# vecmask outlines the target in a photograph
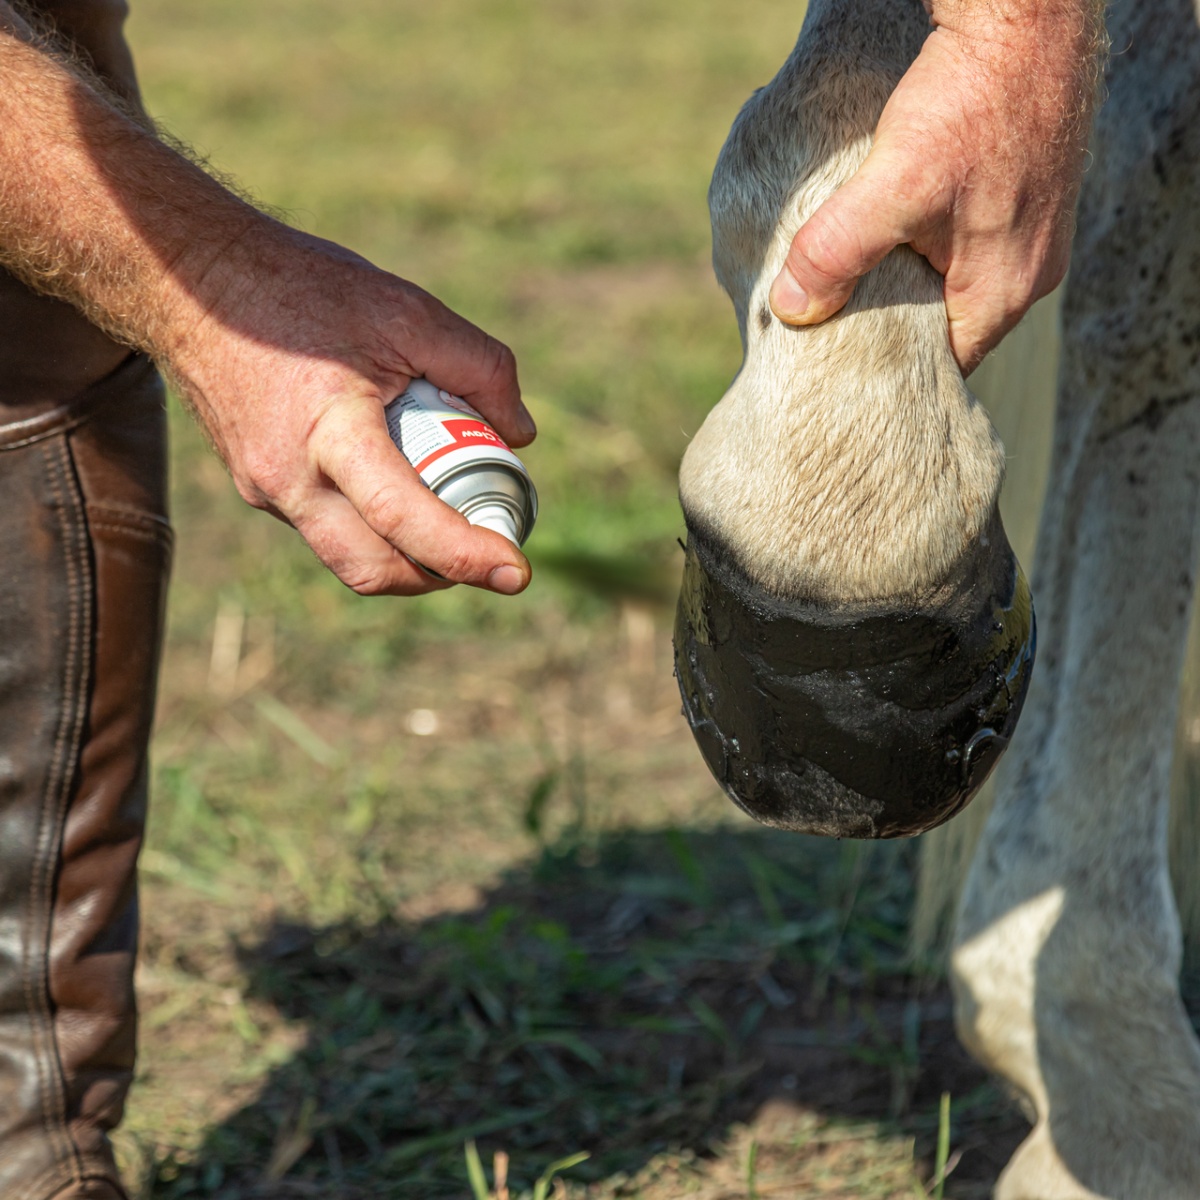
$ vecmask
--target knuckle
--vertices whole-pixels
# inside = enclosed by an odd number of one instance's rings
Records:
[[[455,547],[449,554],[441,559],[438,568],[439,573],[448,579],[458,582],[467,582],[476,574],[473,556],[464,547]]]
[[[296,516],[301,507],[300,494],[296,489],[279,482],[279,486],[274,486],[274,481],[268,479],[265,483],[250,477],[241,476],[235,478],[236,490],[243,501],[255,509],[283,516],[290,521]]]
[[[515,385],[517,374],[516,358],[512,350],[504,343],[489,335],[485,335],[484,354],[483,364],[485,377],[488,381],[489,386],[499,391],[508,391]]]
[[[495,368],[497,374],[507,377],[513,377],[516,373],[516,359],[514,353],[508,345],[489,335],[489,349],[495,356]]]
[[[268,450],[251,449],[244,454],[236,478],[239,493],[252,504],[256,502],[249,497],[254,496],[265,502],[277,502],[289,489],[289,473]]]
[[[343,540],[336,529],[319,520],[301,522],[298,529],[320,561],[345,587],[362,596],[375,596],[394,592],[396,557],[389,553],[365,553]]]
[[[827,204],[817,211],[800,232],[793,247],[793,259],[799,253],[802,261],[797,276],[803,271],[833,292],[843,292],[872,265],[860,223],[852,219],[839,204]]]
[[[235,487],[242,500],[251,507],[262,510],[270,506],[271,502],[267,495],[249,478],[239,475],[234,477]]]
[[[391,588],[391,575],[382,564],[352,564],[334,571],[341,582],[358,595],[366,597],[386,594]]]
[[[881,193],[890,197],[904,197],[910,205],[922,210],[947,208],[949,203],[947,189],[952,190],[955,182],[953,174],[947,170],[946,165],[930,155],[927,147],[918,138],[902,137],[897,139],[894,149],[880,160],[876,173],[876,183]]]
[[[823,284],[843,281],[848,274],[844,261],[845,256],[841,242],[843,233],[841,225],[834,214],[823,207],[804,225],[794,242],[789,264],[797,276],[816,276]]]
[[[362,505],[361,516],[371,529],[395,546],[403,536],[409,524],[409,515],[405,501],[405,489],[397,485],[384,485],[374,492]]]

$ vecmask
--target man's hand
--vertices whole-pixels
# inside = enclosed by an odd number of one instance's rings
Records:
[[[340,247],[277,225],[270,229],[255,224],[252,237],[238,240],[214,262],[181,306],[202,314],[196,323],[178,322],[165,350],[174,381],[209,433],[244,499],[294,525],[331,572],[363,594],[413,594],[444,586],[413,565],[406,554],[448,579],[512,595],[526,587],[530,571],[521,553],[502,536],[470,525],[426,488],[390,440],[382,410],[416,375],[464,398],[487,417],[509,443],[519,447],[533,440],[535,425],[521,401],[512,352],[420,289],[374,267]]]
[[[944,291],[952,349],[965,374],[973,370],[1031,306],[1060,283],[1068,266],[1073,220],[1104,39],[1098,4],[1087,0],[933,0],[931,14],[935,28],[883,109],[872,149],[859,171],[815,212],[796,235],[785,266],[772,286],[771,305],[780,319],[799,326],[823,321],[844,306],[858,280],[898,244],[909,243],[945,277]]]
[[[244,498],[295,526],[326,565],[351,588],[367,594],[413,594],[448,586],[417,568],[406,554],[452,581],[513,595],[528,584],[530,566],[517,548],[495,532],[474,527],[429,492],[387,434],[383,408],[417,375],[467,399],[516,447],[532,441],[535,426],[521,403],[512,353],[426,293],[339,247],[299,233],[254,209],[152,135],[138,116],[44,46],[6,2],[0,4],[0,261],[37,289],[72,301],[111,335],[156,357],[200,419]]]

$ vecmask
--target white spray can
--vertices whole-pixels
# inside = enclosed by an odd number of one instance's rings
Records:
[[[523,463],[480,415],[463,400],[420,378],[412,380],[406,390],[384,409],[389,434],[431,491],[475,525],[491,529],[521,547],[533,528],[537,514],[537,494]]]

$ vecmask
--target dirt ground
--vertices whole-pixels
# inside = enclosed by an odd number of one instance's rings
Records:
[[[932,1175],[942,1093],[951,1097],[949,1197],[984,1197],[1026,1125],[956,1045],[945,985],[907,959],[906,934],[915,857],[913,844],[832,843],[755,828],[715,792],[682,725],[670,672],[665,610],[641,607],[593,624],[586,638],[567,623],[522,650],[464,642],[416,650],[380,700],[390,719],[355,721],[294,700],[291,725],[251,691],[227,701],[204,696],[202,647],[174,646],[160,737],[167,788],[146,860],[142,1071],[121,1149],[144,1197],[466,1197],[465,1145],[473,1140],[489,1170],[497,1150],[508,1155],[511,1196],[526,1195],[547,1165],[578,1152],[592,1157],[563,1173],[568,1196],[645,1198],[785,1196],[912,1197]],[[194,766],[202,747],[236,745],[257,771],[312,778],[329,803],[319,819],[305,794],[254,792],[228,751]],[[421,780],[432,801],[391,807],[404,779],[363,801],[354,758]],[[289,838],[319,861],[288,879],[285,807],[297,804]],[[485,742],[468,751],[440,721],[449,705]],[[242,819],[244,834],[206,859],[197,844],[229,837],[228,818]],[[321,767],[306,736],[347,751]],[[194,790],[170,769],[180,755],[193,764]],[[351,891],[353,906],[322,892]]]

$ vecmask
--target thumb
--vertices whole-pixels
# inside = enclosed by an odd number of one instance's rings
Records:
[[[778,319],[790,325],[811,325],[825,320],[845,306],[859,278],[876,266],[894,247],[908,240],[899,199],[886,176],[877,152],[873,150],[858,171],[817,209],[795,235],[784,265],[771,286],[770,304]]]

